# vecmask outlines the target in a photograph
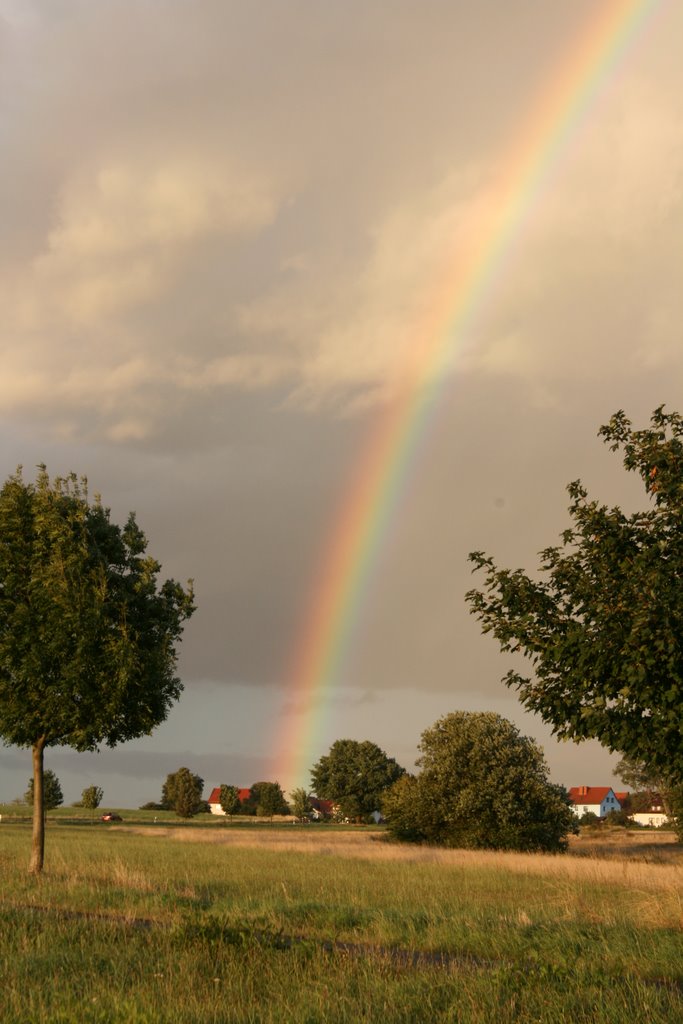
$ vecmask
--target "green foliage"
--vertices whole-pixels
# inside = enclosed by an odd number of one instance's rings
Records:
[[[404,769],[372,741],[335,740],[328,754],[321,757],[311,771],[312,787],[318,797],[333,800],[339,807],[343,817],[360,821],[380,808],[383,793],[405,773]]]
[[[295,817],[300,821],[308,818],[312,809],[312,805],[307,791],[302,787],[292,791],[290,795],[290,800],[291,810]]]
[[[590,811],[586,811],[578,818],[580,826],[599,826],[601,823],[601,818],[594,812]]]
[[[41,740],[44,746],[69,745],[78,750],[95,750],[102,741],[110,746],[149,733],[166,715],[183,688],[174,673],[182,623],[194,610],[191,585],[186,591],[171,579],[157,587],[160,564],[145,554],[147,542],[132,513],[123,529],[110,521],[110,511],[97,499],[90,503],[85,482],[73,475],[52,481],[42,466],[35,484],[24,484],[20,470],[6,481],[0,493],[0,734],[9,743],[29,747]]]
[[[99,497],[89,501],[86,481],[71,475],[51,481],[43,465],[34,484],[24,483],[20,468],[0,489],[0,736],[8,743],[32,748],[36,793],[39,798],[45,747],[64,744],[78,750],[95,750],[103,742],[110,746],[148,733],[165,718],[183,688],[175,674],[176,650],[184,622],[194,611],[192,585],[185,590],[171,579],[158,586],[159,563],[145,554],[147,542],[132,513],[123,528],[113,524]],[[44,837],[37,799],[34,808],[34,836],[31,871],[42,870]]]
[[[258,816],[271,818],[275,815],[289,815],[289,809],[281,787],[278,782],[258,782],[251,786],[251,800]]]
[[[421,789],[415,776],[406,773],[382,794],[382,812],[389,826],[389,831],[394,837],[406,842],[421,842],[425,841],[424,826],[425,820],[429,813],[430,805],[423,806]]]
[[[422,734],[418,764],[422,769],[417,778],[401,778],[385,797],[383,806],[390,832],[399,840],[453,847],[557,852],[566,849],[568,833],[576,831],[576,821],[565,790],[548,782],[548,770],[541,750],[532,739],[522,736],[513,724],[495,713],[456,712],[442,718]]]
[[[185,818],[193,817],[203,809],[202,792],[205,784],[201,777],[193,773],[186,767],[182,767],[175,772],[169,774],[162,788],[162,804],[164,808],[174,810],[178,816]]]
[[[625,809],[632,813],[647,809],[652,804],[660,801],[668,817],[673,817],[673,807],[676,787],[671,784],[670,780],[661,774],[654,772],[646,763],[623,757],[617,764],[614,770],[624,784],[634,791],[628,799],[628,805]]]
[[[43,805],[45,810],[52,810],[63,804],[63,795],[60,783],[55,773],[49,769],[46,769],[43,774]],[[30,805],[34,804],[34,778],[28,780],[28,786],[24,798],[26,803]]]
[[[239,792],[237,787],[230,785],[222,784],[220,787],[220,801],[221,807],[225,814],[231,817],[240,810]]]
[[[551,724],[556,735],[578,741],[593,738],[674,784],[683,782],[683,589],[680,582],[683,572],[683,421],[678,413],[666,414],[661,406],[651,417],[651,428],[636,431],[621,410],[599,432],[612,450],[622,449],[625,469],[639,473],[650,501],[648,509],[628,515],[590,499],[579,481],[569,484],[571,526],[562,534],[562,545],[541,552],[540,581],[520,570],[499,570],[489,556],[477,551],[469,557],[485,577],[483,589],[467,593],[471,611],[480,619],[484,632],[493,632],[503,651],[520,652],[533,664],[532,677],[511,670],[504,681],[517,689],[523,705]]]
[[[608,812],[604,819],[606,824],[610,826],[615,826],[628,827],[631,823],[628,813],[623,809],[618,810],[612,810]]]
[[[100,806],[103,796],[103,789],[95,785],[91,785],[83,790],[81,798],[81,806],[87,809],[93,810]]]

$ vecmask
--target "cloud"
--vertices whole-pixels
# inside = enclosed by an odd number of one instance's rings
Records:
[[[438,6],[443,23],[437,39],[428,22],[400,4],[393,18],[367,14],[367,38],[354,33],[350,14],[308,10],[303,35],[289,16],[240,18],[229,32],[230,12],[204,3],[204,21],[182,16],[161,30],[150,8],[139,7],[128,31],[117,16],[77,4],[62,20],[39,8],[19,25],[13,4],[8,25],[17,33],[6,70],[24,116],[9,120],[14,162],[0,292],[5,313],[2,407],[52,424],[64,436],[77,431],[122,445],[165,434],[170,408],[192,417],[211,396],[270,391],[275,402],[335,414],[373,407],[400,386],[418,348],[445,325],[449,300],[458,303],[456,265],[483,225],[512,126],[522,124],[547,69],[533,45],[487,22],[491,62],[500,72],[492,81],[475,57],[483,25],[470,12]],[[681,302],[674,271],[683,175],[680,95],[674,65],[660,57],[657,67],[645,61],[599,102],[600,114],[581,133],[553,177],[552,195],[540,198],[497,284],[465,338],[453,341],[459,366],[535,381],[539,404],[554,402],[554,377],[579,372],[584,362],[569,350],[620,327],[619,298],[631,337],[625,371],[669,357]],[[634,307],[636,277],[659,298],[657,319]],[[28,65],[42,67],[45,89],[28,89]],[[244,61],[247,41],[262,54],[267,72]],[[613,360],[613,347],[601,340],[600,369]],[[26,210],[20,238],[12,226],[16,209]],[[550,27],[533,18],[528,31],[540,38]],[[45,124],[43,142],[24,126]],[[452,61],[452,42],[457,36],[462,60]]]

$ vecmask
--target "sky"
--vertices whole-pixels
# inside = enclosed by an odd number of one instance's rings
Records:
[[[185,764],[212,786],[278,779],[286,790],[310,783],[305,772],[338,738],[370,739],[412,770],[421,732],[451,710],[494,710],[543,745],[553,780],[566,785],[613,785],[615,757],[595,743],[561,744],[500,682],[511,663],[469,615],[463,596],[473,584],[467,554],[484,549],[502,565],[531,569],[568,524],[566,484],[580,477],[593,497],[632,510],[643,503],[638,485],[596,435],[618,408],[642,427],[660,404],[680,411],[683,380],[683,67],[680,61],[683,7],[668,0],[648,4],[648,15],[594,90],[512,233],[495,275],[473,313],[452,330],[425,421],[413,433],[415,453],[386,512],[335,668],[304,697],[292,671],[312,620],[335,531],[377,428],[387,413],[460,253],[486,217],[509,154],[568,56],[596,19],[595,0],[360,2],[195,0],[0,0],[0,478],[45,462],[51,475],[84,474],[120,523],[133,509],[166,576],[195,582],[198,609],[186,627],[177,668],[186,689],[166,721],[151,736],[93,754],[50,748],[45,764],[59,775],[67,804],[93,783],[104,788],[104,806],[133,807],[158,798],[166,775]],[[24,793],[30,772],[30,751],[0,746],[0,803]]]

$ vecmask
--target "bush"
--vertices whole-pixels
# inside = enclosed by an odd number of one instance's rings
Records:
[[[548,782],[548,770],[541,750],[533,740],[522,736],[513,724],[497,714],[456,712],[441,719],[423,733],[419,747],[423,754],[417,764],[423,769],[415,779],[399,779],[384,798],[383,806],[391,834],[404,841],[426,842],[440,846],[558,852],[566,849],[568,834],[579,830],[566,790]]]

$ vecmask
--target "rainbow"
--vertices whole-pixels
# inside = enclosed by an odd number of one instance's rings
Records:
[[[326,700],[352,638],[380,547],[444,386],[458,357],[463,355],[467,328],[494,286],[528,216],[547,187],[549,175],[571,142],[599,91],[629,49],[660,0],[598,0],[589,21],[568,48],[564,60],[544,87],[513,145],[501,161],[502,170],[494,193],[487,197],[486,209],[467,233],[468,242],[451,259],[430,305],[430,315],[415,339],[400,377],[403,386],[381,413],[363,451],[324,550],[286,678],[286,691],[290,707],[279,727],[277,770],[283,784],[307,785],[307,772],[314,759]]]

